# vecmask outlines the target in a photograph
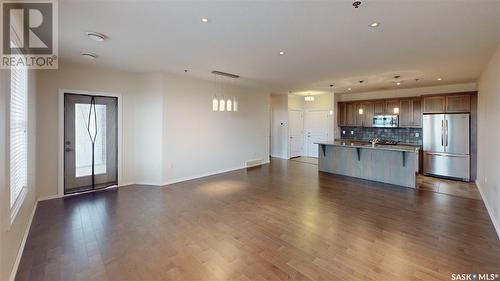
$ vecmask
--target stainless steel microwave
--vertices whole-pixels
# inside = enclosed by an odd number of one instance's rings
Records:
[[[399,123],[399,120],[398,115],[377,115],[373,117],[372,126],[373,127],[386,127],[391,128],[398,127]]]

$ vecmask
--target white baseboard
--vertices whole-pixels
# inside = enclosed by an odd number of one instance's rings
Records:
[[[162,185],[169,185],[182,182],[201,178],[215,175],[228,172],[244,169],[250,168],[251,167],[241,166],[240,167],[236,167],[225,169],[210,172],[182,178],[171,180],[163,183]],[[270,163],[270,162],[271,161],[268,160],[264,161],[260,164],[255,166],[258,166]]]
[[[285,160],[289,160],[289,158],[276,155],[271,155],[272,158],[276,158]]]
[[[32,223],[37,206],[38,202],[38,199],[35,203],[29,219],[28,224],[24,233],[22,241],[18,251],[14,265],[9,278],[9,281],[14,281],[16,276],[17,272],[22,256],[29,233]]]
[[[483,192],[478,180],[476,180],[476,186],[477,186],[483,201],[485,205],[491,220],[493,224],[499,239],[500,241],[500,223],[495,216],[493,210],[490,205],[488,200],[486,200],[486,198]]]

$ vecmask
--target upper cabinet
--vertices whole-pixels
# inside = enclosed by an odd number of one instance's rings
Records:
[[[371,127],[373,122],[374,110],[374,103],[372,102],[363,102],[365,103],[361,103],[360,110],[358,110],[358,116],[359,114],[361,121],[362,119],[362,126],[365,127]]]
[[[386,102],[386,106],[385,113],[387,115],[398,115],[400,111],[400,101],[398,100],[390,100]]]
[[[345,126],[347,125],[346,118],[346,103],[338,103],[337,118],[337,125],[340,126]]]
[[[411,119],[412,121],[412,101],[410,100],[403,100],[400,102],[399,111],[399,127],[411,127],[412,124]]]
[[[346,108],[346,125],[349,126],[357,126],[358,105],[357,103],[356,103],[347,103]]]
[[[470,112],[471,110],[471,99],[470,95],[454,95],[450,96],[446,96],[446,112]]]
[[[470,94],[452,94],[454,95],[433,96],[424,98],[424,109],[423,113],[466,113],[471,111],[471,98]]]
[[[399,115],[399,127],[414,128],[421,128],[422,124],[423,114],[438,113],[464,113],[471,112],[472,97],[475,93],[471,92],[469,93],[464,93],[437,95],[420,97],[413,97],[403,98],[399,100],[392,99],[384,100],[371,100],[351,102],[338,102],[338,109],[337,122],[338,126],[346,126],[371,127],[374,115]]]
[[[406,100],[402,100],[400,103],[399,118],[399,127],[403,127],[418,128],[422,127],[422,103],[421,99],[410,99]]]
[[[446,97],[444,96],[434,96],[432,97],[425,97],[424,100],[424,112],[422,113],[441,113],[445,111]]]
[[[413,99],[411,104],[412,108],[411,125],[409,126],[416,128],[421,128],[422,126],[422,112],[423,114],[422,107],[422,100],[420,99]]]
[[[376,115],[384,115],[385,113],[385,101],[378,101],[374,102],[374,109],[373,114]]]

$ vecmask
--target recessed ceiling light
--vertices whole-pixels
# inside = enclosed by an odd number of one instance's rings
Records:
[[[401,82],[396,82],[396,85],[399,85],[397,86],[401,85]]]
[[[87,59],[93,60],[97,58],[97,55],[94,53],[86,52],[82,52],[80,55]]]
[[[104,41],[107,37],[103,34],[96,32],[86,32],[86,35],[91,39],[95,41],[100,42]]]
[[[444,79],[440,78],[437,78],[438,81],[442,81]]]
[[[370,24],[370,27],[377,27],[381,24],[378,22],[374,22]]]
[[[279,54],[280,55],[284,55],[286,53],[284,51],[280,51]]]
[[[207,18],[201,18],[201,21],[204,23],[208,23],[209,21],[209,19]]]
[[[351,88],[346,89],[349,91],[350,91],[353,89]]]

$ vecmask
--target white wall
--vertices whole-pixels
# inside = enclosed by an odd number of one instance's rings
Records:
[[[213,81],[208,81],[190,78],[182,75],[165,75],[163,77],[164,104],[163,177],[164,183],[170,183],[220,172],[244,167],[246,161],[260,159],[265,162],[269,161],[270,107],[270,96],[268,92],[229,85],[224,85],[224,91],[227,96],[237,96],[239,101],[238,112],[212,112]]]
[[[500,138],[500,101],[500,44],[496,52],[488,65],[480,77],[478,84],[478,170],[477,183],[494,224],[500,238],[500,174],[498,171],[498,164],[500,157],[500,149],[497,142]]]
[[[122,174],[129,175],[123,184],[138,183],[152,185],[163,185],[163,165],[162,152],[164,149],[163,133],[164,128],[163,123],[164,115],[163,100],[164,100],[162,74],[133,74],[128,89],[123,97],[124,105],[123,113],[124,117],[123,129],[125,133],[123,138],[130,138],[131,143],[124,142],[124,146],[123,155],[125,159],[124,166],[128,167]]]
[[[288,124],[289,120],[288,111],[288,95],[271,95],[272,119],[271,142],[271,156],[286,159],[289,157],[288,150],[288,137]]]
[[[273,115],[272,116],[272,122],[271,145],[272,143],[271,155],[274,157],[284,158],[288,159],[290,154],[289,149],[289,135],[288,137],[289,124],[288,111],[292,110],[296,110],[304,112],[308,111],[321,110],[333,111],[329,119],[328,132],[330,140],[333,140],[334,136],[335,112],[333,95],[331,94],[315,95],[314,101],[306,102],[304,100],[304,96],[292,95],[281,95],[272,95],[271,102]],[[304,139],[304,147],[305,145],[305,137]]]
[[[58,143],[57,139],[58,105],[58,88],[96,92],[121,93],[123,106],[122,110],[123,126],[122,151],[123,167],[120,184],[140,184],[161,185],[185,179],[243,167],[247,160],[259,159],[268,160],[269,150],[269,93],[233,86],[224,88],[232,95],[238,96],[240,105],[237,113],[211,112],[211,99],[213,95],[213,82],[191,78],[182,75],[146,74],[131,73],[95,67],[88,65],[64,63],[57,71],[41,71],[38,86],[40,97],[38,104],[38,166],[39,198],[45,198],[57,195]]]
[[[37,87],[39,94],[37,105],[38,144],[37,168],[38,198],[45,198],[58,195],[58,181],[57,177],[58,161],[58,89],[65,89],[122,94],[122,118],[123,122],[122,155],[123,162],[121,180],[125,184],[136,182],[136,179],[140,179],[146,183],[161,183],[161,168],[157,166],[161,161],[161,154],[154,153],[154,149],[160,149],[161,145],[158,141],[158,132],[148,129],[152,127],[161,132],[161,125],[154,128],[155,120],[162,119],[161,111],[162,97],[160,87],[152,82],[152,75],[141,75],[107,69],[102,69],[87,65],[75,64],[60,64],[59,70],[39,71]],[[135,147],[146,147],[138,152]],[[157,91],[155,96],[155,86]]]
[[[29,71],[28,100],[28,191],[19,211],[11,226],[10,209],[9,169],[9,163],[8,142],[9,144],[8,108],[10,93],[10,72],[7,70],[0,70],[0,280],[8,280],[12,273],[16,259],[18,255],[24,235],[29,226],[29,222],[36,203],[36,191],[37,187],[35,179],[36,145],[36,103],[37,93],[35,88],[37,76],[34,71]]]
[[[334,102],[332,94],[324,94],[320,95],[317,95],[313,96],[315,97],[314,101],[308,102],[303,102],[303,110],[305,111],[324,110],[328,111],[333,110],[332,115],[329,115],[329,121],[328,129],[329,127],[328,135],[331,140],[333,140],[334,132],[334,118],[336,111],[334,108]],[[299,97],[302,99],[303,101],[303,97]]]

